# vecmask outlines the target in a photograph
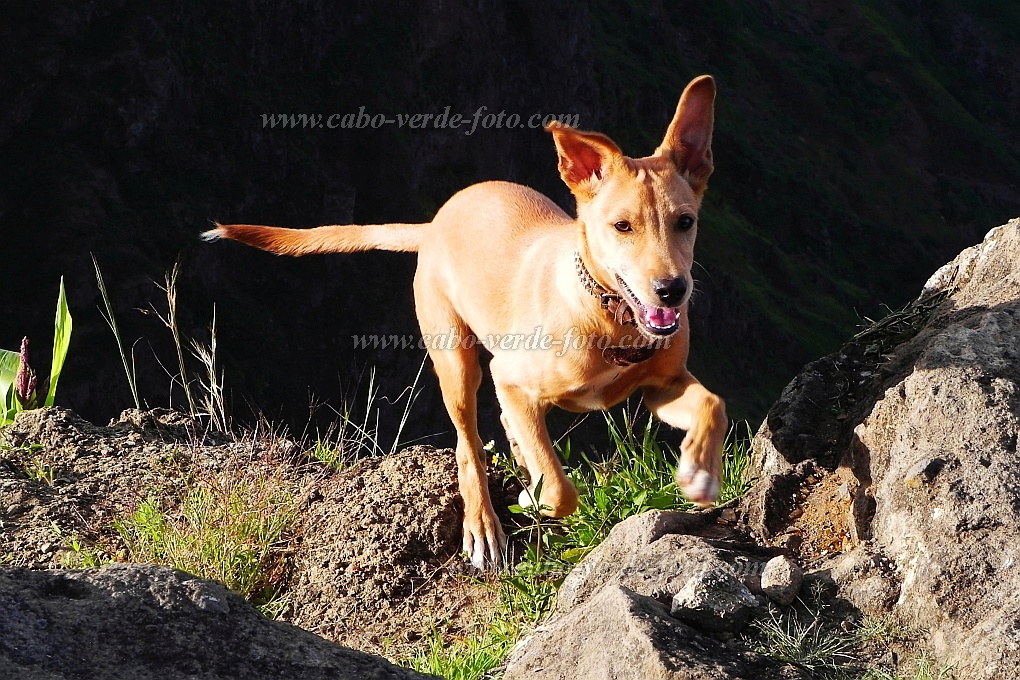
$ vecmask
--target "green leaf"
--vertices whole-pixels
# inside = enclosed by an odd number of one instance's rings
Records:
[[[593,549],[590,547],[576,547],[574,548],[568,548],[561,553],[560,558],[564,561],[575,565],[576,563]]]
[[[67,354],[72,330],[72,318],[68,309],[63,278],[61,277],[55,320],[52,360],[48,391],[44,404],[46,406],[53,406],[57,385]]]
[[[20,357],[19,353],[6,350],[0,350],[0,426],[12,423],[17,410],[16,406],[17,401],[14,395],[14,384],[20,364]]]

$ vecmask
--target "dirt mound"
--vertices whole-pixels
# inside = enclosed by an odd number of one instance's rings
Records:
[[[389,457],[367,459],[316,486],[304,525],[304,543],[296,563],[292,585],[288,588],[291,597],[290,620],[329,639],[361,649],[399,655],[409,645],[424,636],[434,626],[450,627],[469,623],[475,605],[492,605],[493,591],[461,577],[464,569],[460,543],[462,502],[457,489],[457,471],[453,451],[417,447]]]
[[[312,458],[297,443],[270,433],[255,433],[236,440],[206,433],[193,419],[171,410],[127,411],[106,427],[92,425],[65,408],[50,408],[25,412],[0,434],[0,567],[59,568],[79,564],[83,548],[99,562],[135,560],[130,547],[115,523],[131,516],[144,500],[157,498],[164,516],[177,521],[184,515],[183,498],[199,484],[211,488],[238,479],[279,486],[295,507],[285,544],[276,546],[275,576],[280,598],[279,617],[340,643],[395,658],[407,655],[434,628],[453,634],[477,620],[479,608],[491,606],[495,593],[482,582],[464,576],[465,566],[460,554],[461,508],[453,451],[418,446],[391,456],[364,459],[339,471]],[[504,508],[514,491],[504,491],[497,480],[492,491]]]
[[[202,450],[212,463],[228,456],[219,439],[196,432],[194,421],[179,413],[163,409],[149,411],[127,410],[107,427],[99,427],[85,421],[68,409],[50,408],[23,412],[0,436],[0,565],[44,568],[60,566],[60,554],[71,540],[83,539],[115,546],[118,539],[109,522],[134,508],[143,492],[168,484],[168,467],[177,466],[195,450]]]

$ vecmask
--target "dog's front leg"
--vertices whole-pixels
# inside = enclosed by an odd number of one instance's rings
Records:
[[[548,408],[538,404],[520,388],[496,382],[496,392],[503,412],[502,419],[509,439],[515,440],[516,445],[511,444],[517,459],[526,465],[530,487],[521,492],[519,504],[526,507],[537,503],[542,514],[552,517],[563,517],[575,512],[578,504],[578,494],[573,484],[567,477],[555,452],[546,427],[545,418]],[[539,480],[541,480],[541,492],[537,493]]]
[[[681,447],[681,456],[676,475],[677,483],[691,502],[704,506],[714,502],[720,491],[722,464],[722,449],[728,423],[723,400],[703,387],[692,374],[686,373],[663,387],[645,388],[644,399],[647,406],[658,418],[670,425],[686,431]]]

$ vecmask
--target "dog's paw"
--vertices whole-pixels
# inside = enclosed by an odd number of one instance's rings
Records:
[[[702,507],[710,506],[718,497],[721,486],[719,478],[706,470],[681,464],[677,471],[676,478],[677,483],[687,498],[693,503]]]
[[[496,518],[492,517],[488,521],[482,520],[470,523],[465,519],[463,534],[463,549],[473,567],[479,570],[499,570],[503,567],[507,541],[501,526]]]
[[[549,487],[539,492],[531,488],[526,488],[519,493],[518,504],[523,508],[531,508],[537,504],[542,515],[547,517],[560,518],[571,514],[578,508],[579,496],[575,486],[567,479],[564,484],[558,488]]]

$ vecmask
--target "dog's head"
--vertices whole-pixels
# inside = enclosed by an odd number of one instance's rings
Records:
[[[711,147],[716,86],[711,76],[701,76],[687,85],[662,143],[650,157],[635,159],[625,157],[616,144],[605,135],[580,131],[554,122],[547,127],[554,137],[559,159],[559,173],[576,198],[578,218],[584,229],[586,260],[599,282],[620,292],[634,310],[640,330],[649,336],[663,338],[679,330],[679,310],[689,299],[694,285],[691,273],[699,207],[713,167]]]

